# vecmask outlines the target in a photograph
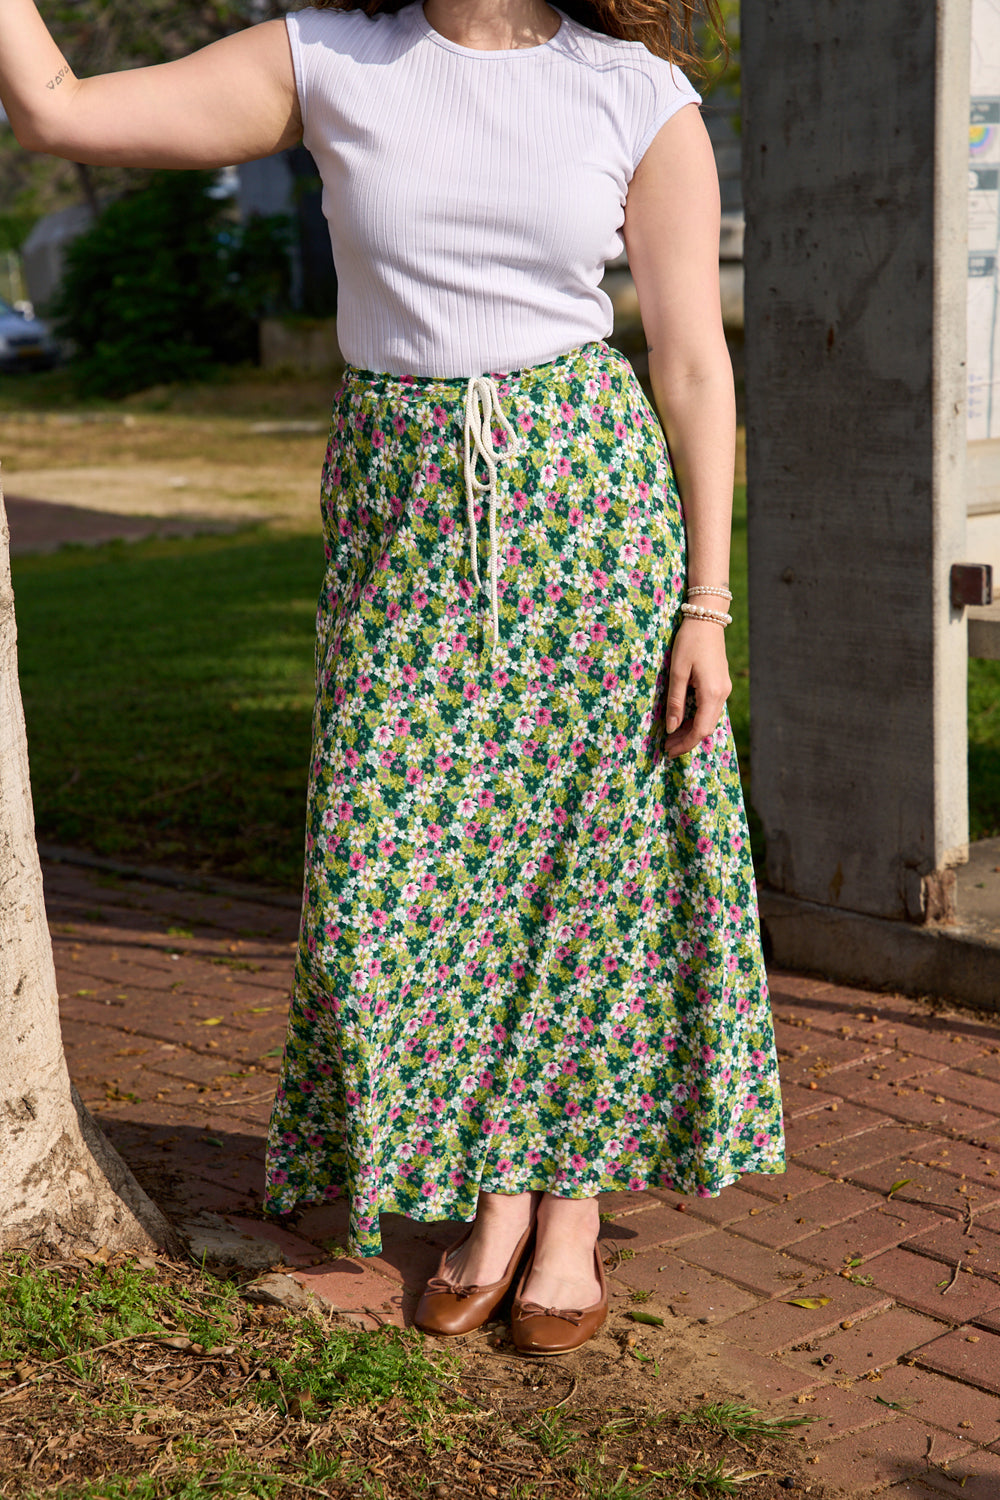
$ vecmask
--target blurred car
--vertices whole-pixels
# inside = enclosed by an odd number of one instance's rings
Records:
[[[10,372],[15,370],[40,369],[52,369],[58,362],[60,353],[58,344],[46,323],[42,320],[19,310],[0,298],[0,371]]]

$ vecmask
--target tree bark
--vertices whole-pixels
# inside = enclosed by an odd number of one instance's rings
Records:
[[[14,602],[9,563],[9,530],[0,490],[0,1249],[45,1244],[62,1251],[89,1247],[134,1252],[158,1249],[181,1253],[179,1238],[98,1128],[70,1081],[61,1038],[56,977],[44,903],[41,871],[35,839],[24,718],[18,683]]]

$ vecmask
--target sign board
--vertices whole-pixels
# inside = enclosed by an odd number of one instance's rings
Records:
[[[972,21],[971,103],[969,149],[968,369],[968,440],[979,441],[1000,437],[1000,0],[973,0]]]

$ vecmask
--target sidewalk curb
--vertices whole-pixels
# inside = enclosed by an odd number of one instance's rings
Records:
[[[217,879],[155,866],[137,866],[84,851],[40,841],[37,846],[42,863],[56,863],[92,869],[183,891],[194,891],[298,911],[301,907],[301,899],[276,889],[244,883]]]

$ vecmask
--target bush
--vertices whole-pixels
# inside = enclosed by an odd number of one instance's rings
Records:
[[[108,205],[91,228],[70,244],[56,312],[60,333],[76,346],[72,366],[77,384],[89,393],[113,398],[160,383],[203,378],[215,365],[256,359],[257,347],[256,319],[263,313],[282,310],[288,300],[290,223],[285,217],[257,218],[244,227],[232,224],[226,204],[211,194],[215,174],[207,172],[164,172],[154,174],[146,186]]]

